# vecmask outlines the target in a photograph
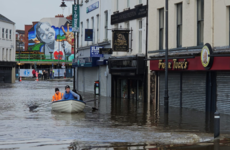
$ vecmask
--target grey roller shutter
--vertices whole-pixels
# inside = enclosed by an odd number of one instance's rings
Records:
[[[230,72],[217,72],[217,109],[219,113],[224,114],[230,114]]]
[[[206,99],[206,72],[183,72],[182,77],[182,107],[185,108],[193,109],[201,111],[205,111]]]
[[[170,72],[168,76],[168,86],[169,102],[169,106],[174,107],[179,107],[180,105],[180,73],[176,72],[178,73]],[[160,72],[159,75],[159,91],[160,105],[164,105],[164,95],[165,91],[164,93],[165,85],[165,74],[164,72]]]

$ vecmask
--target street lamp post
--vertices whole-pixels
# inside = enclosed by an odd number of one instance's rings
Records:
[[[19,82],[20,80],[20,60],[21,48],[21,42],[19,40],[18,44],[19,42],[19,64],[18,77]]]
[[[165,6],[166,18],[166,22],[165,20],[166,24],[165,39],[165,50],[166,48],[165,53],[165,89],[164,104],[164,113],[167,114],[168,114],[168,104],[169,106],[168,98],[169,100],[168,91],[168,0],[165,0]]]

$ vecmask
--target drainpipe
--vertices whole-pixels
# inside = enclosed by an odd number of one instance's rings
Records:
[[[145,79],[144,83],[145,82],[146,89],[145,92],[146,90],[145,96],[147,97],[145,97],[148,103],[148,68],[149,70],[148,65],[148,60],[147,62],[148,56],[148,19],[149,5],[149,0],[147,0],[147,9],[146,24],[146,47],[145,58],[146,60],[145,65],[146,69],[145,73],[146,72]]]

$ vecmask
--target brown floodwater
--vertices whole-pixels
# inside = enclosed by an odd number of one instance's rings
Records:
[[[21,149],[25,150],[38,149],[46,150],[51,149],[73,149],[77,147],[80,149],[153,149],[193,149],[197,147],[204,149],[215,147],[214,142],[208,142],[213,140],[212,126],[209,120],[206,119],[204,113],[186,109],[180,110],[177,108],[170,108],[167,124],[165,123],[161,107],[160,111],[155,110],[152,104],[148,104],[142,100],[113,99],[106,97],[96,97],[92,94],[84,92],[83,97],[85,101],[97,98],[100,100],[87,103],[87,105],[97,107],[99,111],[94,111],[90,108],[86,108],[83,113],[73,114],[68,114],[52,112],[50,103],[55,87],[59,87],[62,93],[66,84],[72,86],[72,82],[56,82],[42,81],[38,82],[32,81],[24,81],[13,84],[6,84],[0,83],[0,149]],[[223,116],[226,120],[222,122],[222,139],[227,138],[230,130],[228,116]],[[35,105],[43,105],[34,111],[29,111],[28,105]],[[225,144],[220,143],[218,147],[228,146],[228,140],[225,139]],[[202,142],[203,145],[195,144]]]

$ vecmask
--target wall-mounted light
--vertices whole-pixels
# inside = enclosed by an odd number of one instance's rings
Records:
[[[62,4],[59,6],[62,8],[63,12],[64,10],[67,6],[64,1],[65,0],[63,0]]]

